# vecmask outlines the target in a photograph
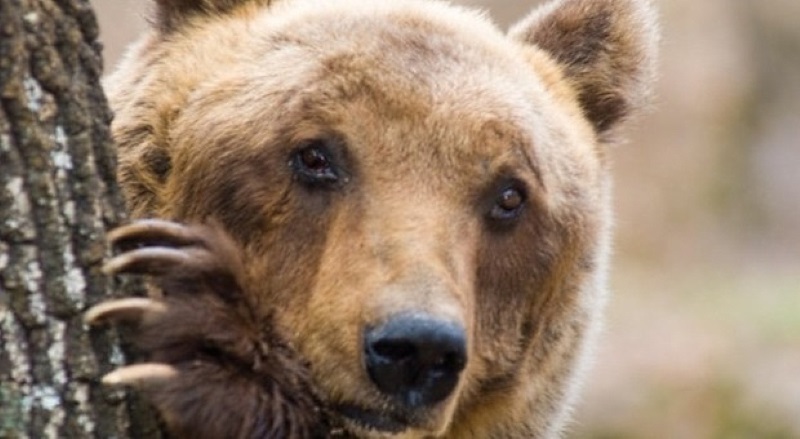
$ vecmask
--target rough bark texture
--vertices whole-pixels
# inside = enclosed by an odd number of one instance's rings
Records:
[[[82,322],[82,311],[120,288],[101,275],[100,265],[105,254],[104,235],[107,229],[119,223],[124,208],[114,180],[115,158],[108,127],[111,116],[99,83],[102,65],[96,20],[87,0],[0,0],[0,438],[154,437],[158,435],[152,415],[137,402],[131,402],[123,391],[102,388],[98,378],[125,358],[111,330],[89,331]]]

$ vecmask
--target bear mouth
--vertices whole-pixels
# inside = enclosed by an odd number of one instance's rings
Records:
[[[336,407],[335,410],[345,420],[361,429],[371,430],[382,433],[398,434],[408,429],[411,423],[406,416],[396,413],[366,409],[355,405],[345,404]]]

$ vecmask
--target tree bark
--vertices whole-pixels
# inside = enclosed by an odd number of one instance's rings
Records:
[[[122,199],[114,179],[115,157],[109,130],[111,114],[99,83],[102,69],[97,23],[87,0],[0,0],[0,438],[159,437],[155,419],[144,405],[127,397],[123,391],[103,388],[98,377],[125,361],[124,350],[113,330],[90,330],[82,323],[82,312],[120,289],[99,272],[106,250],[103,237],[108,229],[120,223],[124,214]]]

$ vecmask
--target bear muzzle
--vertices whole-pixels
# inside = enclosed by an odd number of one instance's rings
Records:
[[[390,435],[414,431],[431,433],[440,430],[448,423],[449,411],[447,401],[455,395],[463,371],[467,365],[468,351],[467,335],[463,326],[450,320],[428,314],[403,312],[389,317],[379,324],[366,327],[363,332],[363,365],[371,383],[387,402],[379,407],[368,408],[353,404],[338,405],[335,410],[352,424],[356,425],[356,430]]]
[[[367,372],[372,382],[380,391],[406,410],[413,410],[441,402],[452,394],[458,383],[459,377],[467,362],[467,345],[465,329],[457,324],[423,315],[403,315],[394,317],[379,326],[368,329],[364,335],[364,360]]]

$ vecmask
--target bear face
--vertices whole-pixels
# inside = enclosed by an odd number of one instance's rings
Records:
[[[216,221],[239,246],[244,267],[243,288],[255,315],[269,316],[308,365],[318,394],[352,434],[362,437],[545,437],[559,430],[575,389],[583,357],[602,310],[610,224],[610,185],[604,148],[620,123],[644,101],[652,71],[654,27],[647,3],[634,0],[564,0],[545,5],[504,35],[479,14],[434,1],[333,1],[159,0],[154,31],[136,45],[108,83],[120,160],[119,176],[134,216],[163,218],[186,223]]]

